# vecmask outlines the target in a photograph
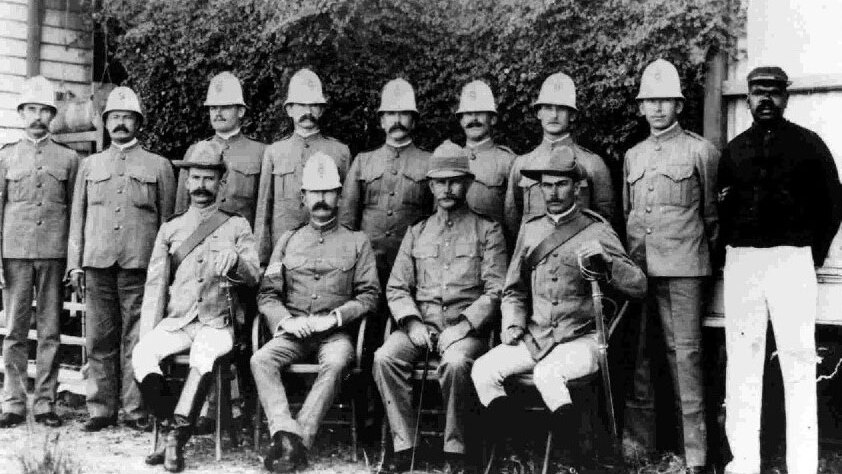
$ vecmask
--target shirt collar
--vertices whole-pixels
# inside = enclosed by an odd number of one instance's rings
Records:
[[[215,213],[218,209],[218,203],[214,203],[210,205],[203,208],[198,207],[193,205],[190,206],[188,212],[192,213],[194,217],[198,218],[201,221],[203,221]]]
[[[31,143],[36,146],[41,144],[45,142],[52,135],[48,132],[45,136],[39,139],[32,139],[29,135],[25,134],[24,133],[24,138]]]
[[[544,142],[551,146],[561,144],[566,141],[570,139],[570,133],[565,133],[565,134],[558,138],[553,140],[553,139],[548,138],[546,135],[542,138]]]
[[[216,132],[216,136],[222,139],[223,140],[227,141],[240,134],[242,128],[238,127],[231,132],[225,133]]]
[[[460,219],[470,212],[467,204],[464,203],[460,206],[451,210],[445,210],[437,206],[435,217],[437,223],[443,227],[446,226],[452,226],[454,222]]]
[[[298,130],[294,130],[296,131],[294,133],[303,139],[307,139],[314,136],[319,134],[321,130],[312,131],[314,132],[305,133]]]
[[[665,140],[671,138],[676,135],[681,129],[681,128],[677,120],[676,122],[666,129],[661,131],[651,130],[651,136],[656,139],[661,140]]]
[[[395,144],[394,144],[387,142],[386,145],[391,148],[400,151],[405,149],[414,142],[411,138],[409,138],[403,142]]]
[[[494,144],[490,136],[485,139],[475,144],[471,144],[468,142],[466,142],[466,148],[472,151],[483,151],[491,148]]]
[[[127,143],[122,145],[118,144],[117,143],[112,141],[111,145],[121,151],[124,151],[137,145],[138,141],[135,137],[129,142]]]
[[[553,214],[547,213],[547,216],[557,225],[563,220],[572,215],[577,208],[576,203],[571,208],[564,212],[559,214]]]
[[[315,230],[322,233],[328,232],[336,228],[338,223],[338,219],[335,215],[332,219],[324,223],[319,223],[311,218],[308,224]]]

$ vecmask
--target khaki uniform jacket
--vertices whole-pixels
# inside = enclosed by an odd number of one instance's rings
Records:
[[[187,255],[173,274],[172,255],[197,228],[204,219],[216,212],[217,206],[206,209],[191,208],[162,225],[157,235],[148,268],[141,313],[140,332],[141,336],[157,325],[166,331],[177,331],[197,319],[203,324],[215,328],[233,327],[231,318],[241,311],[235,289],[227,287],[228,283],[250,287],[258,284],[260,273],[255,241],[249,225],[245,218],[234,215],[207,237]],[[218,276],[214,269],[219,253],[225,250],[234,250],[239,258],[227,276]]]
[[[171,164],[167,159],[145,150],[137,144],[122,150],[113,145],[109,149],[82,160],[76,181],[73,201],[68,249],[68,271],[85,267],[106,268],[116,264],[125,269],[141,269],[147,267],[158,228],[172,215],[175,190],[175,180]]]
[[[278,238],[286,231],[295,229],[308,222],[309,214],[301,199],[301,178],[304,165],[309,157],[319,150],[334,159],[339,171],[340,179],[344,180],[349,168],[351,159],[348,147],[337,140],[324,136],[320,132],[305,138],[294,132],[292,135],[268,146],[263,155],[255,223],[254,227],[261,264],[265,265],[268,261]]]
[[[630,257],[651,276],[690,277],[710,275],[712,271],[710,258],[718,237],[717,197],[716,192],[718,163],[720,155],[710,142],[691,132],[684,130],[677,125],[659,136],[651,136],[628,151],[625,157],[623,199],[625,216],[627,220],[627,237]]]
[[[67,255],[67,244],[70,216],[70,210],[79,161],[76,152],[47,138],[36,144],[25,138],[15,143],[4,146],[0,151],[0,244],[0,257],[26,259],[64,259]]]
[[[396,322],[400,323],[407,318],[415,317],[439,331],[456,324],[465,316],[475,331],[484,331],[497,314],[506,270],[506,246],[501,224],[464,207],[451,212],[440,209],[431,217],[410,227],[405,236],[391,272],[387,288],[387,296],[389,307]]]
[[[359,154],[354,160],[344,185],[339,217],[341,223],[351,228],[364,231],[371,240],[378,266],[384,272],[388,272],[395,258],[402,239],[409,225],[432,212],[433,200],[426,178],[430,153],[422,150],[411,143],[403,147],[396,148],[386,144],[375,150]]]
[[[593,303],[590,283],[583,278],[579,270],[577,252],[584,242],[595,239],[600,242],[612,258],[611,272],[608,285],[630,297],[639,298],[644,296],[647,288],[647,279],[642,271],[627,255],[615,232],[605,221],[591,211],[582,211],[577,208],[570,215],[562,217],[557,225],[549,216],[539,216],[525,223],[520,232],[508,272],[501,305],[503,331],[509,327],[516,326],[526,329],[524,340],[528,349],[535,360],[540,360],[558,344],[595,332]],[[524,261],[527,255],[558,227],[568,224],[580,212],[596,222],[564,243],[532,269],[525,272],[529,280],[524,279]]]
[[[470,162],[470,168],[476,177],[467,194],[467,201],[470,208],[481,214],[488,216],[505,226],[505,200],[509,175],[516,156],[511,150],[503,146],[494,144],[493,140],[489,139],[476,147],[466,146],[465,150],[469,152]],[[507,236],[512,242],[516,238],[517,229],[511,230],[507,229]]]
[[[258,308],[275,334],[280,330],[279,325],[284,319],[314,315],[325,315],[335,310],[339,311],[343,327],[365,314],[375,312],[380,295],[380,289],[375,262],[368,237],[364,233],[351,230],[334,222],[319,230],[311,223],[293,231],[288,231],[278,240],[261,283],[258,298]]]
[[[263,155],[266,145],[239,133],[227,139],[216,135],[206,140],[216,142],[221,146],[223,159],[227,167],[227,171],[221,182],[221,187],[217,195],[217,203],[222,210],[237,214],[246,218],[250,225],[254,225],[260,173]],[[189,173],[186,168],[179,172],[175,204],[175,213],[181,213],[186,212],[190,204],[190,199],[186,184],[187,177]],[[194,146],[190,146],[185,155],[185,160],[191,155]]]
[[[580,181],[580,188],[577,202],[582,208],[591,209],[606,219],[609,223],[613,222],[616,201],[609,169],[601,157],[575,143],[569,135],[555,142],[544,140],[532,151],[517,158],[511,169],[506,197],[506,221],[508,228],[517,233],[523,223],[546,212],[543,196],[537,181],[522,176],[520,171],[557,147],[568,146],[573,150],[576,160],[586,172],[586,178]]]

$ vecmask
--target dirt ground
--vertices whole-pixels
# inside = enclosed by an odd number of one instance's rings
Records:
[[[151,448],[152,433],[140,433],[120,426],[108,428],[97,433],[83,433],[80,428],[86,417],[83,407],[72,408],[62,404],[57,411],[66,423],[59,429],[48,429],[33,422],[31,416],[28,423],[11,429],[0,430],[0,474],[37,473],[158,473],[165,472],[161,466],[148,466],[142,461]],[[301,474],[316,473],[372,473],[377,471],[379,452],[373,448],[363,449],[359,462],[352,462],[347,429],[332,430],[328,427],[320,432],[319,439],[310,456],[311,466]],[[240,474],[265,472],[248,441],[236,447],[225,439],[222,462],[217,463],[214,458],[214,444],[211,436],[198,436],[193,438],[187,448],[187,463],[185,472],[199,474]],[[675,459],[668,456],[658,463],[627,468],[623,471],[629,474],[675,474],[682,472]],[[25,470],[23,461],[43,460],[45,451],[66,462],[74,470]],[[820,474],[842,474],[842,452],[824,452],[821,461]],[[782,454],[765,462],[764,474],[785,474]],[[540,472],[540,450],[531,449],[527,469],[519,474]],[[550,473],[570,473],[560,461],[564,454],[556,452]],[[441,472],[441,466],[434,461],[423,460],[419,462],[423,472]]]

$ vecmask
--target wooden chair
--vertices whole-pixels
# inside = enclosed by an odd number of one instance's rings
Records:
[[[232,424],[231,388],[231,382],[234,377],[231,371],[233,360],[233,351],[215,360],[213,372],[217,399],[216,410],[216,425],[214,433],[215,453],[215,461],[222,461],[222,435],[223,429],[227,428],[229,437],[233,445],[239,445],[239,432]],[[166,358],[162,365],[163,371],[168,383],[174,380],[184,380],[184,377],[175,377],[174,372],[177,367],[185,368],[189,372],[189,352],[183,352]],[[157,445],[160,434],[160,427],[159,420],[155,419],[153,425],[153,449]]]
[[[343,389],[335,401],[333,407],[341,412],[350,411],[348,415],[350,419],[325,419],[322,424],[329,424],[345,426],[349,426],[350,430],[352,446],[352,462],[358,462],[358,438],[357,417],[358,413],[357,400],[359,394],[356,389],[348,401],[342,397],[348,390]],[[355,361],[342,384],[354,386],[364,377],[362,362],[364,339],[368,316],[366,315],[360,320],[357,337],[355,344]],[[252,350],[254,354],[271,337],[261,316],[259,314],[254,320],[252,326]],[[284,374],[308,376],[316,376],[319,371],[319,364],[311,360],[306,362],[291,364],[284,370]],[[260,434],[263,408],[259,400],[255,407],[254,440],[254,450],[259,452]],[[300,409],[301,403],[291,404],[291,408]]]
[[[575,404],[579,418],[579,426],[580,432],[590,435],[581,439],[581,454],[586,456],[592,454],[598,435],[594,422],[598,413],[599,399],[598,394],[599,390],[610,390],[610,387],[601,386],[602,379],[599,370],[593,373],[567,382],[567,386],[574,399],[578,398],[581,402]],[[510,377],[504,382],[508,391],[527,391],[536,392],[532,373],[525,373]],[[541,474],[548,474],[553,441],[553,427],[550,423],[547,430]],[[609,339],[627,310],[629,303],[625,302],[611,322],[607,335]],[[549,412],[539,397],[534,397],[537,401],[524,407],[525,412]],[[491,472],[494,456],[493,450],[485,469],[486,474]]]

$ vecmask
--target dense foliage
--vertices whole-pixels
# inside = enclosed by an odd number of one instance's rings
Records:
[[[250,108],[245,132],[266,142],[277,140],[292,130],[282,107],[289,78],[299,67],[310,67],[322,77],[330,104],[323,126],[327,133],[349,143],[353,152],[376,146],[384,139],[375,114],[382,85],[392,77],[403,76],[415,85],[422,118],[416,141],[430,149],[447,137],[459,141],[462,134],[453,115],[461,86],[475,77],[489,82],[497,97],[500,111],[497,140],[523,153],[540,140],[540,128],[531,106],[545,76],[563,70],[577,82],[580,116],[575,133],[581,142],[606,156],[616,158],[645,132],[633,101],[644,65],[661,56],[677,64],[688,100],[682,120],[687,128],[700,131],[705,57],[710,48],[727,48],[740,26],[738,0],[182,0],[107,0],[97,19],[109,27],[109,47],[127,75],[124,83],[138,90],[147,113],[146,142],[151,148],[171,158],[179,157],[191,142],[208,136],[211,130],[201,106],[210,76],[228,68],[242,79]]]

